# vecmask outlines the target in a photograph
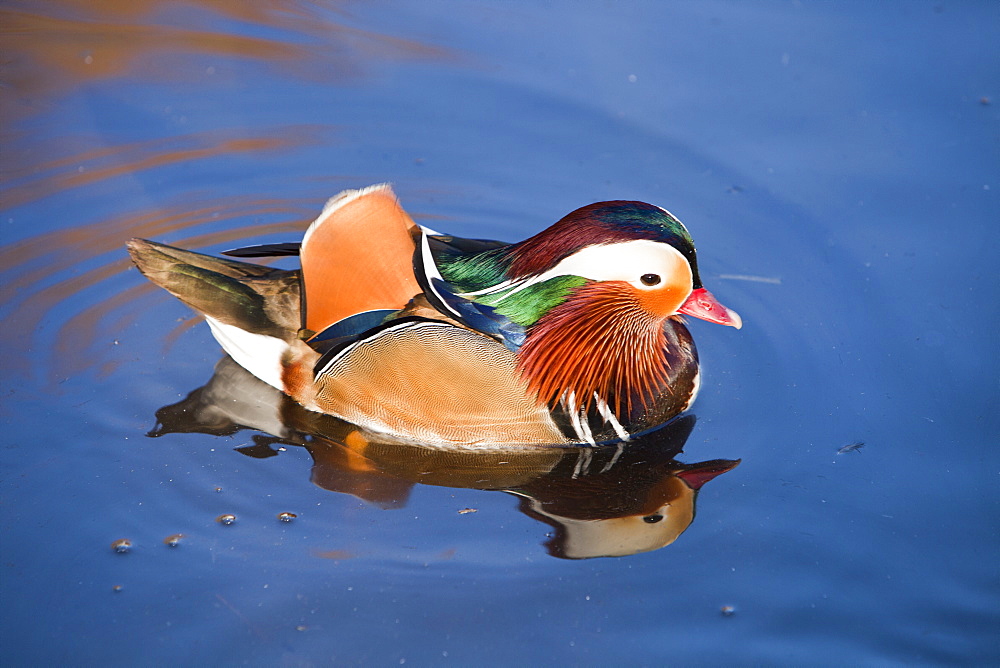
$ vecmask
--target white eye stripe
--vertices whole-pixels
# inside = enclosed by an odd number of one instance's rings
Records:
[[[574,275],[596,281],[626,281],[642,291],[660,288],[680,271],[690,275],[688,262],[681,253],[668,244],[649,240],[633,240],[624,242],[586,247],[561,261],[554,267],[531,282],[538,282],[562,275]],[[641,278],[648,274],[659,276],[660,280],[652,285],[645,284]]]
[[[486,289],[461,295],[468,297],[511,289],[500,301],[529,287],[560,276],[577,276],[595,281],[623,281],[629,283],[639,290],[648,291],[662,288],[679,274],[690,281],[691,271],[687,259],[673,247],[665,243],[648,240],[632,240],[623,242],[588,246],[563,259],[550,270],[516,283],[506,281]],[[658,276],[660,280],[648,285],[641,279],[648,275]]]

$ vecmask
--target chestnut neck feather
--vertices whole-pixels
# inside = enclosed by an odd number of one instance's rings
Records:
[[[668,375],[667,341],[663,331],[664,318],[653,316],[641,307],[631,286],[622,282],[589,283],[577,289],[566,301],[552,309],[533,326],[519,352],[518,366],[538,400],[553,407],[565,400],[573,411],[592,408],[596,395],[605,401],[619,420],[629,419],[637,408],[646,409],[661,391],[669,390]]]

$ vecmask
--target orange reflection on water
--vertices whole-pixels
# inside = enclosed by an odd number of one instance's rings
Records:
[[[320,136],[321,128],[310,126],[291,126],[274,129],[266,136],[237,136],[231,131],[182,135],[104,147],[36,163],[17,160],[17,147],[11,148],[10,164],[4,164],[3,175],[9,188],[4,197],[4,207],[13,207],[74,188],[87,186],[108,179],[123,176],[158,167],[216,157],[267,151],[288,150],[313,143]]]
[[[7,3],[0,11],[0,26],[4,42],[3,81],[15,94],[0,97],[0,119],[7,124],[51,103],[51,99],[87,83],[130,75],[143,80],[191,80],[220,75],[215,65],[192,61],[190,56],[253,60],[285,74],[322,80],[352,77],[363,71],[363,63],[376,59],[452,59],[451,51],[431,45],[346,26],[349,17],[336,2],[318,4],[301,0],[194,0],[185,3],[174,0],[48,0]],[[274,38],[220,30],[218,24],[239,21],[242,32],[273,33]],[[329,14],[337,14],[340,21],[332,21]]]

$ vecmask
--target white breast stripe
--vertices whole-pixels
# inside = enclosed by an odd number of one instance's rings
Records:
[[[630,438],[630,435],[616,418],[605,401],[595,392],[594,396],[597,404],[598,411],[604,419],[606,423],[610,424],[620,439],[627,442]]]
[[[434,285],[433,279],[443,280],[431,253],[428,236],[425,234],[421,234],[421,255],[423,267],[423,271],[426,277],[426,282],[427,286],[434,294],[439,302],[458,319],[462,320],[461,314],[454,310],[441,295]]]

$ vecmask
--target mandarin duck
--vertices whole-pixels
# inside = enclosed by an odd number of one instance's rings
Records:
[[[301,270],[285,270],[200,254],[137,238],[127,244],[134,262],[146,277],[204,316],[216,340],[238,364],[308,409],[337,416],[370,432],[423,443],[460,446],[621,442],[665,423],[692,404],[700,382],[695,345],[680,316],[687,315],[739,328],[742,320],[701,286],[693,240],[682,223],[665,209],[637,201],[600,202],[577,209],[538,234],[515,244],[445,236],[416,224],[401,207],[388,184],[344,191],[330,200],[299,243],[259,246],[229,252],[234,256],[300,255]]]

